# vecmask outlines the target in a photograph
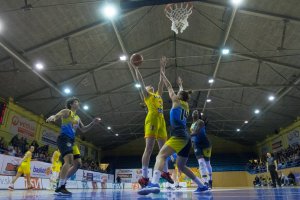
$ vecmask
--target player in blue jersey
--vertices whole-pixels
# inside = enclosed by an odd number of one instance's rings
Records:
[[[191,139],[194,152],[199,164],[199,170],[202,177],[205,182],[205,184],[209,186],[209,188],[212,188],[212,168],[210,162],[211,153],[212,147],[210,142],[206,134],[206,123],[200,118],[203,117],[199,114],[198,110],[194,110],[192,114],[193,122],[190,129],[191,133]]]
[[[89,125],[85,126],[81,121],[79,117],[76,112],[79,108],[79,98],[73,97],[66,101],[66,109],[62,110],[55,115],[50,116],[46,121],[47,122],[55,121],[59,119],[62,121],[60,134],[57,139],[57,145],[63,159],[64,163],[61,169],[59,177],[59,183],[57,188],[55,192],[62,195],[71,195],[71,192],[67,191],[65,187],[66,182],[68,177],[69,177],[77,171],[77,166],[74,165],[74,146],[76,130],[78,129],[82,132],[86,132],[92,128],[96,124],[102,120],[99,118],[95,118]]]
[[[170,112],[171,136],[161,149],[156,159],[154,170],[154,174],[150,184],[138,191],[138,194],[142,195],[146,195],[152,193],[160,193],[160,187],[158,183],[165,163],[168,157],[176,152],[177,154],[177,163],[178,169],[195,182],[198,186],[196,193],[208,190],[208,187],[203,184],[199,178],[194,175],[194,174],[186,165],[188,159],[189,151],[191,147],[191,142],[189,134],[186,129],[187,129],[186,123],[189,112],[189,108],[188,101],[190,97],[189,92],[183,90],[182,85],[182,80],[178,77],[178,82],[180,90],[176,95],[171,84],[163,72],[161,70],[161,75],[169,93],[169,95],[172,101],[172,108]]]

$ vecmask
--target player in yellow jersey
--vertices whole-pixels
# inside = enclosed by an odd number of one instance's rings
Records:
[[[13,190],[14,188],[14,184],[19,177],[20,177],[23,173],[26,178],[27,182],[27,189],[31,189],[33,188],[30,181],[30,163],[32,158],[32,154],[34,151],[34,146],[30,146],[30,148],[25,154],[23,158],[20,163],[20,167],[19,165],[18,170],[16,176],[13,178],[11,183],[8,188],[9,190]]]
[[[54,190],[56,186],[57,178],[58,180],[60,170],[62,165],[62,162],[60,160],[60,155],[61,155],[59,151],[60,150],[58,150],[54,151],[54,152],[51,160],[52,164],[51,168],[52,174],[50,178],[50,185],[49,189],[52,190]]]
[[[156,139],[160,150],[165,143],[167,139],[167,134],[165,121],[163,113],[163,102],[162,98],[163,86],[164,85],[161,77],[158,85],[158,89],[155,93],[152,85],[145,86],[142,76],[137,67],[133,66],[135,69],[137,80],[140,82],[143,93],[145,95],[144,100],[148,110],[147,117],[146,115],[144,130],[145,128],[145,140],[146,146],[142,158],[142,178],[138,181],[141,187],[145,187],[149,181],[148,172],[148,168],[151,155],[155,144]],[[161,177],[165,179],[170,183],[173,184],[174,182],[168,172],[168,164],[166,161]],[[166,57],[162,57],[160,61],[160,70],[165,72],[165,67],[167,63]]]
[[[65,187],[67,179],[75,173],[79,167],[80,164],[76,165],[76,161],[74,162],[74,146],[76,130],[78,129],[82,132],[86,132],[92,128],[96,124],[102,120],[99,118],[94,118],[90,124],[86,126],[82,123],[79,117],[76,112],[79,108],[79,98],[73,97],[66,101],[66,109],[62,110],[55,115],[50,116],[46,121],[47,122],[55,121],[59,119],[62,121],[61,126],[61,133],[57,140],[57,144],[62,158],[64,162],[59,176],[60,178],[58,186],[55,192],[61,195],[72,195]]]

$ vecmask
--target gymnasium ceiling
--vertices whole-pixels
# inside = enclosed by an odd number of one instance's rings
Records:
[[[66,87],[70,87],[72,91],[71,96],[78,96],[83,104],[89,104],[90,110],[79,113],[84,123],[90,123],[90,117],[100,116],[104,123],[85,135],[86,140],[102,148],[107,149],[126,143],[136,138],[143,137],[143,126],[146,113],[140,105],[141,101],[138,91],[134,86],[133,78],[126,62],[119,61],[119,57],[125,50],[129,55],[140,51],[145,60],[140,70],[145,79],[146,84],[152,84],[156,87],[159,77],[159,58],[164,55],[170,58],[167,67],[167,75],[176,89],[176,78],[179,74],[184,79],[184,88],[194,90],[190,104],[192,109],[202,109],[209,120],[208,133],[245,144],[254,144],[273,134],[280,128],[292,123],[299,115],[300,105],[299,101],[300,95],[299,85],[300,77],[300,0],[244,0],[243,4],[235,11],[229,0],[209,0],[193,1],[193,12],[189,19],[189,27],[181,34],[176,35],[170,30],[171,24],[164,14],[164,5],[146,5],[166,3],[171,1],[122,1],[120,15],[114,20],[115,31],[111,22],[103,17],[99,10],[103,1],[63,0],[28,0],[27,5],[31,4],[31,9],[24,9],[24,0],[0,0],[0,19],[3,29],[0,34],[0,97],[13,97],[17,103],[37,114],[42,114],[47,117],[63,108],[66,97],[61,91]],[[168,113],[171,106],[167,92],[164,96],[165,117],[168,124]],[[38,60],[46,65],[44,71],[30,70]],[[230,55],[221,56],[220,49],[224,46],[231,50]],[[215,72],[215,82],[211,87],[208,81]],[[268,95],[273,95],[277,98],[272,102],[268,101]],[[204,104],[208,94],[212,102]],[[259,115],[253,114],[256,108],[261,110]],[[112,126],[112,131],[107,130],[106,126]],[[19,60],[7,51],[13,52]],[[246,119],[249,124],[243,124]],[[241,131],[237,132],[238,127]]]

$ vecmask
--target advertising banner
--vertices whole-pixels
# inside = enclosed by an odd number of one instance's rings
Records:
[[[7,175],[12,176],[16,175],[16,172],[22,158],[0,154],[0,161],[1,159],[0,168],[0,174],[3,175]]]
[[[279,151],[283,149],[283,143],[281,135],[280,137],[273,139],[271,145],[272,143],[272,152],[274,152],[274,153]]]
[[[286,134],[288,145],[293,146],[299,144],[300,144],[300,131],[298,127],[297,129],[296,129],[292,131],[287,134]]]
[[[115,172],[115,179],[119,176],[121,178],[121,182],[124,183],[134,183],[138,182],[138,181],[142,176],[142,170],[140,169],[116,169]],[[153,177],[152,176],[152,169],[148,169],[149,178]]]
[[[0,189],[7,189],[12,180],[12,176],[0,176]]]
[[[32,161],[31,164],[31,177],[48,178],[50,178],[51,174],[51,173],[48,175],[46,174],[47,168],[51,167],[51,165],[52,164],[43,162],[37,161]]]
[[[45,127],[42,127],[41,130],[41,140],[44,145],[49,145],[55,147],[58,145],[56,143],[57,139],[57,138],[59,134],[52,130]]]
[[[18,134],[21,137],[23,137],[33,140],[35,135],[36,129],[36,122],[28,120],[28,119],[20,115],[15,113],[16,112],[11,112],[10,115],[11,117],[9,122],[10,124],[10,129],[9,131],[14,135]]]

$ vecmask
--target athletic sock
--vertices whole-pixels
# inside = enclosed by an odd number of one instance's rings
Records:
[[[154,170],[154,173],[151,183],[155,184],[159,183],[159,180],[161,176],[161,171],[159,170]]]
[[[142,175],[144,178],[148,178],[148,167],[144,166],[142,166]]]
[[[59,183],[58,187],[62,187],[61,186],[66,184],[66,179],[59,179]]]
[[[207,169],[208,170],[209,180],[212,180],[212,168],[210,162],[211,161],[205,161]]]
[[[203,159],[205,158],[201,158],[199,159],[198,160],[199,166],[199,170],[202,178],[203,178],[205,182],[208,182],[207,178],[207,174],[209,174],[208,171],[205,160]]]
[[[166,160],[164,165],[163,172],[168,172],[168,161]]]

